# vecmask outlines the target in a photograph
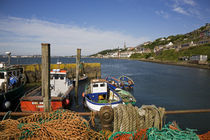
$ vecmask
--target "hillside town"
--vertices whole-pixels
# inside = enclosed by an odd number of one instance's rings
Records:
[[[141,55],[154,53],[152,54],[157,55],[162,52],[168,50],[175,50],[175,52],[180,52],[178,51],[189,49],[193,47],[198,47],[202,45],[210,44],[210,23],[208,23],[204,26],[203,26],[199,29],[181,36],[177,39],[174,39],[176,36],[163,37],[155,40],[154,42],[150,41],[144,42],[144,43],[134,47],[127,47],[125,41],[123,48],[118,48],[111,51],[102,51],[103,53],[100,52],[95,55],[93,55],[93,57],[104,58],[130,58],[132,55],[137,54]],[[203,65],[208,60],[208,56],[203,54],[199,54],[201,55],[196,55],[180,57],[179,60],[189,61],[188,60],[194,61],[195,60],[202,61]],[[149,57],[149,59],[153,59],[153,57]]]

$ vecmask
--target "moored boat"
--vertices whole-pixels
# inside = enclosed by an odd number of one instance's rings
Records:
[[[51,109],[54,110],[61,108],[65,108],[70,105],[70,92],[73,88],[71,81],[67,78],[67,72],[66,70],[54,69],[50,72],[50,84],[51,102]],[[31,112],[44,111],[43,100],[43,98],[41,92],[41,87],[38,88],[32,91],[25,96],[21,98],[21,108],[22,112]]]
[[[119,77],[119,79],[122,83],[123,81],[124,88],[128,88],[132,89],[134,86],[134,82],[130,77],[126,76],[122,75],[124,76]]]
[[[105,79],[93,79],[89,85],[90,86],[86,86],[85,93],[84,92],[85,103],[88,108],[93,111],[100,111],[100,108],[104,106],[108,106],[115,107],[122,103],[122,99],[113,89],[109,88],[109,87]]]
[[[108,76],[107,78],[106,76],[106,81],[107,81],[109,86],[114,89],[116,88],[120,88],[123,89],[124,87],[123,83],[118,79],[114,77]]]
[[[120,88],[116,88],[115,90],[122,99],[123,103],[127,104],[132,103],[130,104],[135,105],[136,104],[136,100],[134,96],[128,91],[124,90]]]
[[[16,65],[6,65],[4,62],[0,63],[0,102],[1,106],[0,110],[3,111],[10,110],[18,104],[20,98],[23,96],[24,92],[23,92],[26,79],[24,73],[23,67]]]

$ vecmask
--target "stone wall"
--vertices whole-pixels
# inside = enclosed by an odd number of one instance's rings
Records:
[[[25,73],[27,80],[27,82],[31,83],[34,82],[41,82],[41,64],[32,64],[30,65],[23,65]],[[80,72],[81,74],[84,73],[88,76],[89,79],[94,78],[100,78],[101,76],[101,64],[99,63],[83,63],[81,67]],[[51,64],[51,69],[63,69],[67,70],[67,77],[70,78],[70,79],[75,77],[76,69],[76,64]]]

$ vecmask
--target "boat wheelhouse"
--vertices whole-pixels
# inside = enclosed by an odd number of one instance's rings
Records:
[[[110,89],[105,79],[92,79],[90,85],[86,87],[85,92],[85,101],[86,105],[90,110],[95,111],[100,111],[100,108],[104,106],[108,106],[115,107],[122,103],[122,99],[121,98],[114,90]]]

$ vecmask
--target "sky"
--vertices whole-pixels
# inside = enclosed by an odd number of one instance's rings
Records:
[[[4,54],[4,52],[9,51],[14,55],[36,55],[41,54],[41,43],[51,43],[51,55],[64,56],[68,56],[75,55],[77,47],[82,49],[82,55],[90,55],[106,49],[123,48],[124,42],[126,42],[126,47],[134,47],[144,42],[154,40],[161,37],[166,37],[170,35],[183,34],[190,32],[210,22],[210,0],[32,0],[0,0],[0,54]]]

